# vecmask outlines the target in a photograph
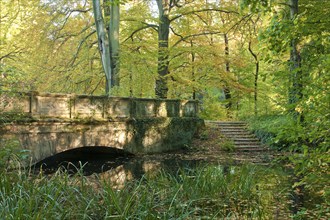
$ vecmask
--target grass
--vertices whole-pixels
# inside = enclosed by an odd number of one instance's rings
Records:
[[[235,142],[227,138],[222,138],[219,144],[221,150],[229,152],[233,152],[237,149],[236,148],[234,143]]]
[[[84,177],[80,171],[74,177],[60,170],[51,176],[40,175],[32,175],[29,171],[24,169],[11,171],[1,170],[0,189],[0,219],[220,219],[224,218],[243,219],[259,219],[272,218],[274,212],[280,203],[276,204],[276,197],[285,197],[282,190],[277,190],[279,181],[277,180],[286,178],[280,175],[267,178],[259,178],[267,173],[266,169],[251,165],[239,167],[225,167],[218,165],[200,166],[193,170],[180,170],[175,174],[171,175],[162,170],[155,175],[145,176],[139,180],[127,182],[121,190],[116,189],[109,183],[107,178],[103,179],[96,177]]]

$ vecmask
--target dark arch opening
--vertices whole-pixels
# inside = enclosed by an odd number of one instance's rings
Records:
[[[101,173],[127,163],[135,155],[124,150],[110,147],[97,146],[89,147],[91,146],[86,146],[65,151],[44,159],[38,162],[31,167],[37,172],[41,171],[46,174],[50,174],[55,172],[59,169],[65,170],[71,174],[74,174],[78,172],[82,172],[86,176],[90,175],[94,173]]]

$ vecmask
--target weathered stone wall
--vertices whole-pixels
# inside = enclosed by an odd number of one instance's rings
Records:
[[[74,119],[113,120],[125,118],[141,118],[164,117],[197,117],[198,105],[198,101],[186,100],[172,100],[128,98],[116,97],[79,95],[69,94],[54,94],[32,92],[28,93],[23,93],[12,96],[5,97],[3,94],[0,100],[0,110],[3,112],[15,112],[24,113],[36,119],[54,118],[63,119]]]
[[[161,152],[175,150],[190,144],[193,135],[204,122],[197,117],[197,102],[193,101],[145,99],[69,95],[29,93],[14,97],[18,101],[7,101],[7,105],[2,105],[2,113],[16,113],[24,114],[28,117],[5,123],[0,123],[0,145],[2,140],[13,138],[19,139],[22,148],[30,150],[32,161],[36,162],[61,152],[71,149],[88,146],[101,146],[119,148],[135,154]]]

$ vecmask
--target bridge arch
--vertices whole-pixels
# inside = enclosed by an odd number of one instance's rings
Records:
[[[111,147],[103,146],[85,146],[79,148],[71,149],[64,151],[48,157],[32,165],[32,168],[37,171],[41,169],[46,173],[51,173],[55,172],[58,168],[62,167],[68,171],[72,173],[79,172],[80,168],[84,167],[83,173],[87,175],[97,172],[98,173],[104,172],[110,169],[113,169],[124,164],[134,157],[134,155],[124,150],[119,149]]]

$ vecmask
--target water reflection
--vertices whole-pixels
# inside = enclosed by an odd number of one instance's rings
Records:
[[[163,172],[170,176],[180,179],[183,169],[189,172],[202,167],[215,167],[225,176],[238,176],[242,171],[238,165],[247,160],[240,158],[235,154],[221,156],[217,158],[189,152],[178,152],[148,155],[139,156],[126,153],[126,152],[113,149],[95,148],[84,148],[86,149],[75,150],[64,152],[42,161],[34,166],[38,172],[42,166],[43,172],[50,175],[59,169],[63,169],[72,174],[80,172],[89,179],[93,187],[98,188],[101,180],[115,189],[123,189],[126,183],[135,180],[141,180],[144,175],[151,178],[156,177],[159,172]],[[262,163],[258,165],[258,172],[251,171],[251,175],[256,175],[252,178],[257,178],[258,186],[256,190],[261,192],[266,195],[272,193],[279,194],[279,201],[275,202],[279,205],[282,198],[282,187],[291,188],[289,174],[269,167]],[[290,207],[296,207],[296,196],[291,194],[288,189],[288,194],[290,193],[293,198],[288,195],[287,201]],[[284,203],[276,209],[280,213],[275,216],[288,215]],[[279,186],[278,192],[272,190]],[[298,210],[290,210],[295,214]],[[251,159],[247,154],[243,156]]]
[[[129,161],[134,155],[119,149],[104,147],[83,147],[63,152],[47,158],[33,165],[34,170],[38,173],[40,169],[44,174],[51,174],[55,172],[59,169],[63,169],[69,173],[72,174],[79,172],[83,173],[83,175],[88,176],[95,173],[102,173],[115,168]]]
[[[42,171],[45,174],[52,174],[60,169],[72,174],[81,173],[85,176],[89,176],[93,174],[97,174],[99,179],[109,182],[114,188],[122,188],[126,182],[136,179],[140,179],[146,175],[150,176],[155,175],[161,170],[165,170],[167,174],[177,175],[179,169],[192,169],[199,165],[207,163],[204,159],[196,158],[189,159],[187,158],[183,158],[183,152],[137,156],[118,149],[102,147],[84,147],[78,149],[70,150],[45,159],[34,165],[33,167],[36,172]]]
[[[240,164],[249,164],[254,163],[258,166],[252,166],[248,172],[257,180],[257,187],[255,190],[260,191],[265,197],[274,198],[274,206],[279,206],[274,208],[276,219],[281,219],[290,215],[286,207],[289,207],[291,213],[295,214],[299,212],[303,206],[304,198],[302,193],[293,187],[298,180],[292,178],[292,172],[285,169],[277,164],[275,168],[268,166],[268,162],[274,155],[251,155],[247,154],[241,155],[233,153],[220,155],[212,154],[209,152],[204,153],[187,151],[147,155],[133,155],[123,151],[107,148],[87,147],[61,153],[50,158],[45,159],[34,166],[37,172],[42,168],[43,172],[50,175],[60,169],[64,170],[71,174],[80,172],[90,180],[92,186],[96,188],[101,187],[100,180],[115,189],[123,189],[128,182],[135,180],[140,180],[145,176],[149,178],[158,177],[159,172],[163,172],[167,175],[180,179],[183,170],[194,172],[196,170],[201,167],[216,167],[218,171],[227,177],[240,175],[242,171]],[[257,167],[256,171],[253,170]]]
[[[224,174],[232,172],[234,171],[229,166],[253,161],[249,155],[240,156],[238,157],[235,153],[231,154],[225,154],[215,157],[215,155],[209,154],[183,151],[168,153],[156,154],[137,156],[118,149],[106,147],[84,147],[60,153],[41,161],[33,166],[38,173],[42,168],[42,173],[49,174],[55,173],[59,169],[64,170],[71,174],[74,174],[80,172],[85,176],[89,176],[93,174],[98,174],[99,178],[109,181],[115,187],[119,187],[123,186],[125,182],[135,179],[139,179],[145,175],[155,175],[161,170],[162,170],[171,175],[177,175],[178,171],[184,169],[193,169],[198,166],[208,164],[222,164]],[[254,161],[260,164],[264,164],[265,161]]]

